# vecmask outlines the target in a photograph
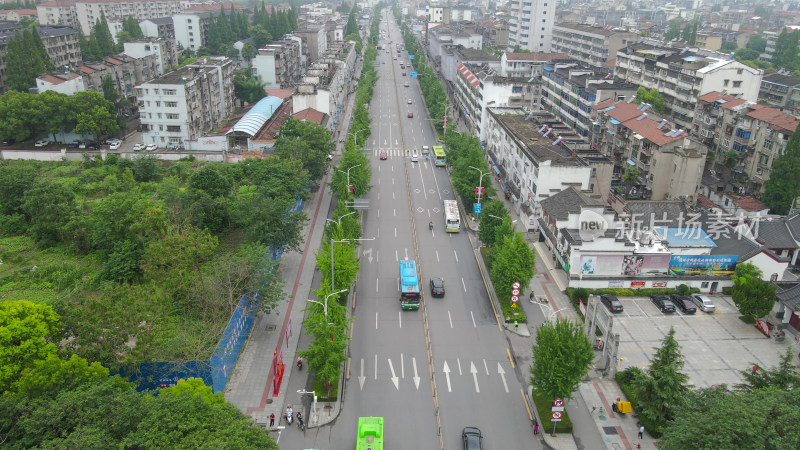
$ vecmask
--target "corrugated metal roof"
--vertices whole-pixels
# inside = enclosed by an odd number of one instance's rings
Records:
[[[283,101],[280,97],[268,96],[263,98],[250,109],[226,134],[234,132],[240,132],[245,133],[252,137],[256,134],[277,110]]]

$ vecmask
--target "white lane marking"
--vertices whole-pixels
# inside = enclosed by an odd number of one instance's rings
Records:
[[[463,277],[461,279],[463,288],[465,293],[467,292],[467,291]]]
[[[437,262],[440,262],[438,251],[437,249],[436,252],[435,250]]]
[[[394,230],[395,238],[397,237],[397,229],[395,226]]]
[[[399,262],[399,255],[397,250],[396,249],[395,254],[396,262]]]
[[[401,378],[405,379],[404,378],[404,357],[403,353],[400,354],[401,372]]]
[[[377,367],[378,363],[377,354],[375,354],[374,361],[374,379],[377,380]]]
[[[379,292],[379,279],[376,279],[376,292]]]
[[[453,328],[453,324],[451,314],[449,310],[448,311],[448,317],[450,325],[451,330]]]
[[[393,208],[393,216],[397,217],[396,216],[396,208]]]
[[[485,368],[485,370],[488,377],[490,375],[489,372],[487,363],[485,359],[483,360]]]
[[[458,262],[458,258],[457,253],[454,249],[454,254],[456,261],[457,262]]]
[[[401,312],[403,311],[398,311],[398,318],[399,328],[402,328],[402,316]]]
[[[378,312],[376,312],[375,317],[375,325],[377,331],[378,328]]]
[[[478,328],[477,327],[474,316],[473,311],[470,311],[470,313],[472,320],[474,328]]]
[[[460,358],[457,358],[457,362],[459,373],[459,375],[462,375],[462,371],[460,363]]]
[[[360,389],[363,390],[363,386],[366,378],[364,375],[365,366],[365,362],[364,358],[361,358],[360,371],[360,375],[358,379],[360,385]]]

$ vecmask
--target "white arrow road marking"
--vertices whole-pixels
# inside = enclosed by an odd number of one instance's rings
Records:
[[[509,392],[506,379],[505,378],[505,372],[501,365],[499,361],[498,362],[498,372],[501,377],[506,393],[508,393]]]
[[[414,372],[413,380],[415,384],[417,390],[419,389],[420,377],[418,376],[416,360],[415,357],[412,357],[413,368]]]
[[[471,362],[470,365],[470,373],[472,373],[474,381],[476,392],[480,392],[477,376],[477,369],[473,362]]]
[[[358,379],[360,385],[360,389],[363,390],[363,387],[366,377],[364,376],[365,364],[364,358],[361,358],[360,375]]]
[[[392,362],[390,358],[387,358],[392,376],[391,375],[391,379],[397,390],[399,390],[399,378],[396,376],[394,368]]]
[[[448,392],[452,392],[450,380],[450,370],[448,365],[446,361],[445,360],[443,368],[443,372],[445,373],[448,391]]]
[[[370,248],[362,251],[362,254],[366,256],[369,263],[372,263],[373,258],[372,255],[372,248]]]

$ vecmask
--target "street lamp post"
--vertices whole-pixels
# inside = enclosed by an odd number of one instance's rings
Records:
[[[494,215],[488,214],[487,215],[488,217],[497,218],[495,219],[503,220],[503,218]],[[518,221],[516,220],[512,220],[512,224],[516,223]]]
[[[330,294],[325,297],[324,302],[325,303],[315,300],[311,300],[309,299],[305,301],[319,304],[323,306],[324,315],[327,321],[327,314],[328,300],[331,296],[339,294],[343,292],[347,291],[347,289],[343,289],[343,290],[338,291]]]
[[[566,308],[560,308],[560,309],[552,311],[548,316],[548,317],[547,321],[550,322],[555,314],[556,314],[561,311],[565,309]]]
[[[486,175],[491,173],[491,171],[488,171],[484,172],[477,168],[472,166],[469,166],[469,168],[476,170],[480,173],[478,192],[477,198],[478,202],[477,202],[479,206],[478,206],[477,210],[479,211],[481,210],[480,203],[481,205],[482,193],[482,178]]]
[[[342,170],[338,169],[337,170],[342,173],[346,173],[347,179],[347,186],[348,192],[350,189],[350,170],[354,169],[353,168],[359,167],[363,164],[357,164],[348,168],[346,172]]]
[[[340,216],[338,220],[335,220],[326,218],[326,221],[330,222],[337,223],[337,225],[341,226],[341,220],[345,217],[356,213],[356,211],[352,211],[352,212]]]
[[[348,133],[349,135],[354,136],[354,141],[356,148],[357,146],[357,136],[360,132],[368,130],[367,128],[363,128],[359,130],[354,131],[356,132],[354,133]]]
[[[331,256],[331,288],[333,291],[334,287],[334,243],[343,243],[345,242],[352,243],[352,241],[371,241],[376,239],[374,238],[370,238],[348,239],[336,240],[331,238],[330,242]]]

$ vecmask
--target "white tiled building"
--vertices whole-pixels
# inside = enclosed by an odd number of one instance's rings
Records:
[[[515,46],[535,52],[550,52],[554,25],[556,16],[556,0],[510,0],[510,7],[511,16],[510,21],[508,50],[512,51]]]

